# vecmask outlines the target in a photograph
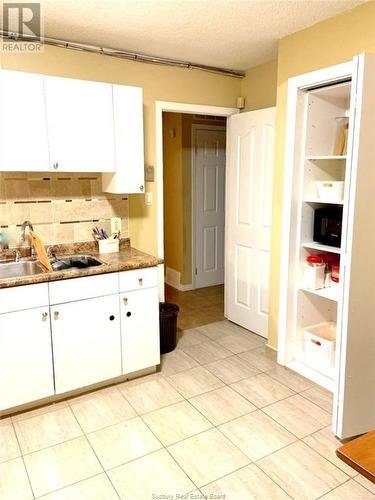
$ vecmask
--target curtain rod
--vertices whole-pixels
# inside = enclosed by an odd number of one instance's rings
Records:
[[[42,37],[42,42],[35,36],[16,33],[0,30],[0,37],[9,40],[39,43],[69,49],[93,53],[131,60],[137,62],[163,65],[183,68],[188,69],[194,69],[237,78],[242,78],[246,75],[240,71],[222,68],[206,65],[171,59],[134,53],[134,52],[120,50],[75,42],[47,37]]]

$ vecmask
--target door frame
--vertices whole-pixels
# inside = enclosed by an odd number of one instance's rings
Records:
[[[191,206],[192,212],[192,222],[191,227],[192,231],[191,240],[192,262],[192,289],[196,289],[196,276],[195,272],[196,264],[196,226],[197,228],[196,219],[196,201],[195,166],[196,138],[196,130],[211,130],[226,131],[228,126],[216,125],[192,124],[191,133],[191,147],[192,151],[191,160],[191,179],[192,187],[191,185],[192,192]],[[226,182],[225,180],[224,189],[224,197],[226,193]],[[225,212],[225,199],[224,201],[224,214]]]
[[[155,101],[155,123],[156,145],[156,176],[157,212],[156,216],[157,232],[157,257],[164,260],[164,195],[163,138],[163,120],[162,118],[163,112],[169,112],[221,116],[229,117],[240,112],[239,108],[207,105],[191,104],[182,103],[170,101]],[[164,302],[164,264],[158,265],[159,271],[159,299]],[[228,125],[227,127],[227,138],[228,136]],[[228,161],[228,150],[226,156]]]

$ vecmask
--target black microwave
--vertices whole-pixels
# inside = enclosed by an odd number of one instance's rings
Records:
[[[323,244],[336,247],[340,247],[341,245],[342,221],[343,211],[342,207],[332,206],[316,209],[314,212],[314,217],[313,240]]]

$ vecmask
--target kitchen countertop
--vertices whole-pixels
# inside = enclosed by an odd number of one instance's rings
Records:
[[[58,245],[50,247],[52,252],[58,257],[65,255],[84,254],[93,256],[105,264],[101,266],[91,267],[84,269],[78,269],[48,272],[26,276],[11,278],[0,280],[0,289],[31,284],[41,283],[109,273],[151,267],[163,263],[163,260],[140,251],[130,246],[130,241],[127,239],[122,239],[120,245],[120,252],[109,254],[99,254],[96,243],[92,242],[77,243],[66,245]]]

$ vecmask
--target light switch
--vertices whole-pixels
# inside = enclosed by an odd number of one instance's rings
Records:
[[[152,192],[146,192],[145,195],[145,205],[148,206],[152,206]]]

